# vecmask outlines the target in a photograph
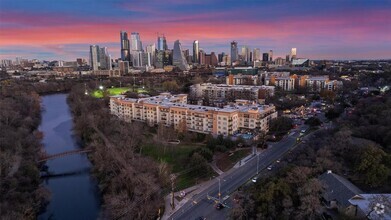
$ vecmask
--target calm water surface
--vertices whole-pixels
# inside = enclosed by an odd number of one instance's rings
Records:
[[[100,196],[96,181],[90,174],[91,164],[84,153],[79,155],[73,155],[55,159],[46,162],[50,173],[55,174],[71,174],[68,175],[46,178],[44,180],[45,187],[51,191],[51,199],[45,211],[37,218],[41,220],[51,219],[55,220],[66,219],[70,219],[74,220],[79,219],[88,220],[93,219],[97,219],[100,211]],[[69,107],[66,101],[67,94],[55,94],[42,97],[42,103],[44,111],[42,113],[42,122],[39,129],[44,133],[43,144],[47,154],[55,154],[67,151],[79,149],[80,147],[75,138],[72,131],[73,125],[72,118]]]

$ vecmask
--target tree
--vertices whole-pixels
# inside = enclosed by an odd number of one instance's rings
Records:
[[[325,117],[329,120],[331,121],[332,120],[339,117],[341,113],[341,112],[334,108],[329,109],[325,114]]]
[[[271,131],[269,132],[280,133],[285,133],[289,131],[292,127],[293,122],[290,118],[282,116],[271,120],[269,130]]]
[[[179,86],[176,80],[170,80],[172,81],[167,81],[163,82],[162,86],[165,91],[167,91],[174,92],[179,90]]]
[[[383,184],[387,179],[390,174],[390,169],[383,164],[383,160],[386,154],[380,149],[375,146],[370,145],[364,148],[359,155],[359,157],[355,167],[356,172],[363,175],[361,179],[365,184],[369,184],[371,186],[379,186]]]
[[[315,127],[321,125],[321,121],[317,118],[316,117],[312,117],[308,119],[305,121],[305,124],[310,125],[308,126]]]
[[[266,132],[262,131],[261,130],[257,136],[256,141],[256,143],[257,147],[262,148],[267,148],[266,142],[267,138]]]

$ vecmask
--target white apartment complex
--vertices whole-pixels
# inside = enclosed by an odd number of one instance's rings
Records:
[[[208,99],[210,104],[223,103],[233,102],[238,99],[242,99],[260,102],[266,98],[274,95],[274,86],[265,86],[243,85],[234,85],[218,84],[204,83],[202,84],[196,84],[191,86],[190,89],[191,98],[199,100],[202,99]]]
[[[111,113],[128,122],[137,121],[142,121],[151,124],[163,124],[167,126],[174,126],[176,129],[182,126],[186,128],[186,130],[200,133],[210,133],[216,135],[232,135],[236,133],[241,129],[259,129],[264,131],[268,131],[270,120],[277,117],[277,113],[273,105],[266,105],[252,104],[245,100],[240,100],[235,104],[219,108],[204,106],[187,104],[187,94],[172,95],[169,93],[163,93],[158,96],[137,99],[127,98],[122,95],[110,97],[110,107]]]

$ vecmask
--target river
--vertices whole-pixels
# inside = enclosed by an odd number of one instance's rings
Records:
[[[56,219],[54,220],[67,219],[77,220],[76,219],[90,220],[98,218],[100,211],[101,200],[97,183],[90,173],[91,164],[85,154],[77,154],[51,160],[47,161],[48,171],[53,174],[75,173],[73,174],[46,178],[43,180],[45,187],[49,189],[51,193],[51,197],[50,202],[46,208],[45,212],[38,217],[39,220]],[[45,151],[50,155],[67,151],[79,149],[80,146],[73,134],[73,122],[69,107],[66,101],[67,94],[55,94],[53,95],[47,95],[42,97],[42,105],[44,110],[42,112],[42,121],[39,130],[43,132],[44,136],[43,141]]]

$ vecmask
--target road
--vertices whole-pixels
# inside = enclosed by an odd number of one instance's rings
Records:
[[[206,219],[227,219],[227,215],[229,214],[229,209],[225,208],[221,210],[216,210],[214,207],[214,200],[207,200],[207,195],[218,197],[219,189],[219,183],[218,178],[220,178],[220,186],[221,198],[227,197],[257,174],[257,163],[259,174],[269,172],[266,168],[271,164],[282,157],[287,152],[295,145],[297,136],[299,137],[300,130],[308,127],[305,124],[289,134],[289,135],[279,142],[270,147],[261,154],[253,157],[247,162],[239,168],[234,168],[227,172],[217,178],[215,183],[200,193],[196,195],[186,203],[172,215],[168,218],[173,220],[186,219],[195,219],[201,216],[206,217]]]

